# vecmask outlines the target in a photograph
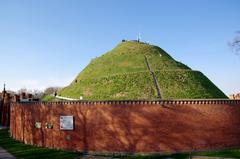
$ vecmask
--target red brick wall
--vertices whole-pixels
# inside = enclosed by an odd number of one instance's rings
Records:
[[[22,140],[26,143],[49,147],[82,151],[109,152],[142,152],[146,153],[153,152],[172,152],[217,149],[236,147],[240,146],[240,100],[216,100],[206,101],[197,100],[193,101],[172,101],[150,102],[131,101],[105,102],[73,102],[41,103],[31,103],[27,104],[16,103],[11,105],[11,115],[10,132],[13,137],[18,140]],[[59,129],[60,115],[73,115],[75,120],[75,129],[72,131],[64,131]],[[47,129],[43,126],[46,122],[53,123],[53,129]],[[35,122],[42,122],[42,128],[38,129],[34,127]]]
[[[9,126],[10,120],[10,103],[7,97],[3,100],[0,100],[0,125],[5,126]]]

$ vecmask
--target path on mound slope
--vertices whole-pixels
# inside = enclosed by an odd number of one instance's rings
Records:
[[[153,78],[154,84],[156,88],[158,94],[158,98],[161,98],[159,99],[163,98],[161,96],[160,88],[158,82],[156,78],[156,76],[154,72],[151,68],[150,64],[149,64],[147,56],[145,56],[145,61],[149,71],[150,71],[151,74]]]

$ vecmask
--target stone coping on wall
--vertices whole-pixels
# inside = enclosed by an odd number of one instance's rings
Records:
[[[149,105],[147,104],[154,105],[158,105],[171,104],[176,105],[195,104],[195,105],[202,104],[200,105],[207,104],[231,104],[235,105],[236,104],[240,104],[240,100],[238,99],[169,99],[165,100],[105,100],[101,101],[87,100],[65,101],[47,102],[22,102],[12,103],[13,105],[16,104],[24,105],[33,104],[39,104],[50,105],[54,104],[69,105],[69,104],[76,105],[78,104],[83,105],[120,105],[118,104],[127,105]]]
[[[190,151],[188,150],[176,151],[156,152],[128,152],[120,151],[122,152],[114,151],[80,151],[76,151],[87,155],[94,156],[99,156],[114,157],[114,156],[119,157],[133,156],[144,155],[142,156],[149,155],[172,155],[180,153],[186,153],[184,154],[195,153],[207,152],[216,151],[221,151],[233,149],[239,149],[239,146],[230,146],[232,147],[224,148],[214,148],[202,149],[198,150],[194,149]],[[210,158],[213,159],[225,159],[223,158]],[[232,158],[227,158],[230,159],[234,159]],[[39,145],[34,145],[37,146]],[[50,146],[49,148],[51,148]],[[203,157],[202,155],[201,157]],[[208,159],[207,157],[206,159]]]

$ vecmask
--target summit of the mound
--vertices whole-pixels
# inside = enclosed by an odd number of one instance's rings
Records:
[[[126,42],[122,42],[115,47],[115,48],[99,57],[93,59],[83,71],[81,71],[71,84],[58,92],[60,96],[75,98],[83,97],[83,99],[100,100],[127,99],[144,99],[149,100],[163,98],[163,99],[186,98],[226,98],[225,94],[220,90],[206,77],[200,72],[191,70],[189,67],[175,60],[167,53],[164,50],[157,46],[135,41],[128,41]]]
[[[128,42],[123,42],[117,45],[115,48],[99,57],[92,60],[88,66],[81,72],[77,78],[77,80],[85,79],[90,78],[98,78],[104,76],[108,76],[116,74],[130,73],[142,71],[149,71],[145,62],[145,56],[147,56],[148,60],[151,64],[151,68],[154,70],[189,69],[188,67],[181,63],[176,61],[168,54],[163,50],[157,46],[151,45],[145,43],[130,41]]]

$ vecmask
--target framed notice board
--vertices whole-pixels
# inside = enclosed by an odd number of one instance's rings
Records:
[[[74,117],[72,116],[60,116],[60,130],[73,130],[74,128]]]

